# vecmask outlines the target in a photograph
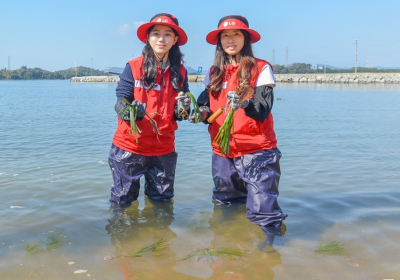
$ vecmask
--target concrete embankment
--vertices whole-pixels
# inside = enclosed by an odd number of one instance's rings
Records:
[[[74,77],[70,79],[70,82],[119,82],[119,77],[117,76],[86,76],[84,77]]]
[[[275,79],[277,83],[281,82],[294,83],[296,82],[301,83],[371,83],[400,83],[400,73],[348,73],[346,74],[275,74]],[[69,80],[72,82],[119,82],[119,76],[88,76],[86,77],[74,77]],[[188,75],[189,82],[203,82],[205,75]]]
[[[286,82],[290,83],[294,82],[303,83],[367,83],[400,83],[400,73],[348,73],[344,74],[275,74],[275,79],[277,83],[282,82]]]
[[[119,82],[119,77],[117,76],[87,76],[85,77],[74,77],[70,79],[70,82]],[[206,75],[188,75],[188,81],[191,82],[201,82],[204,80],[205,76]]]
[[[203,81],[205,77],[205,75],[188,75],[188,81],[191,82],[203,82]]]

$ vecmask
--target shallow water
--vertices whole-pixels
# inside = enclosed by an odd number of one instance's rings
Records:
[[[276,236],[272,246],[267,245],[265,233],[246,219],[245,206],[225,207],[213,204],[211,197],[212,192],[210,139],[205,125],[181,122],[177,132],[176,148],[178,155],[174,203],[153,203],[145,198],[142,190],[139,200],[126,210],[112,211],[109,205],[111,175],[107,160],[116,121],[114,109],[116,84],[100,83],[75,84],[68,81],[2,81],[0,85],[0,144],[1,150],[0,173],[0,279],[148,279],[275,279],[400,279],[400,233],[400,192],[399,187],[400,171],[400,85],[277,84],[273,113],[279,148],[283,154],[279,204],[289,216],[284,223],[282,236]],[[236,260],[203,257],[180,260],[195,250],[206,247],[239,249],[247,253]],[[158,253],[147,253],[135,258],[123,257],[162,239],[164,243]],[[344,250],[322,254],[314,252],[319,246],[337,241]],[[197,97],[204,85],[193,83],[189,87]]]

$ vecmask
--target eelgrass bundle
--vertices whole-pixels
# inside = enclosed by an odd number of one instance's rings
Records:
[[[319,246],[317,250],[314,251],[317,253],[337,253],[345,251],[344,247],[343,249],[343,244],[340,243],[336,241],[334,241],[326,245],[323,245]]]
[[[195,123],[197,123],[203,121],[202,117],[199,110],[199,107],[195,98],[190,92],[186,92],[185,94],[187,94],[191,99],[193,106],[193,112],[195,119]]]
[[[159,141],[158,135],[162,135],[159,129],[158,128],[157,123],[154,119],[150,117],[150,114],[155,114],[160,115],[160,113],[156,112],[152,113],[148,113],[147,110],[145,114],[149,120],[152,126],[153,130],[153,131],[156,135],[156,136]]]
[[[204,120],[201,120],[199,112],[199,107],[194,96],[189,92],[184,93],[189,96],[191,99],[193,106],[193,113],[195,117],[195,123],[199,123],[197,122],[202,121]],[[183,107],[179,112],[179,113],[182,117],[183,120],[185,120],[189,118],[189,115],[185,108],[184,110]],[[178,100],[178,107],[181,107],[181,102],[182,102],[179,98]]]
[[[229,107],[229,111],[227,116],[224,122],[220,128],[217,135],[216,136],[213,141],[213,143],[218,143],[218,148],[221,152],[222,154],[229,155],[230,151],[230,144],[231,132],[232,134],[232,139],[234,139],[233,124],[234,126],[234,111],[233,109]]]
[[[138,110],[137,106],[133,106],[124,96],[123,99],[126,103],[127,104],[123,112],[124,116],[127,111],[128,110],[129,110],[130,116],[130,127],[131,125],[130,135],[134,134],[136,142],[137,143],[138,143],[137,132],[141,133],[141,131],[137,125],[136,123],[137,111]]]
[[[182,261],[193,258],[193,257],[197,257],[197,261],[198,261],[204,257],[207,259],[207,264],[210,260],[214,263],[214,258],[219,258],[232,260],[243,256],[249,252],[242,250],[238,249],[226,248],[219,248],[215,249],[214,247],[205,247],[207,248],[202,248],[194,251],[189,254],[185,257],[177,261]]]
[[[217,149],[218,148],[221,152],[222,154],[229,155],[230,151],[230,139],[234,140],[234,129],[233,131],[234,123],[234,112],[235,112],[229,105],[228,110],[228,114],[226,118],[213,141],[213,143],[218,143]],[[238,85],[236,90],[236,94],[240,95],[244,88],[245,83],[246,85],[246,80],[243,81],[243,82]]]
[[[126,103],[127,104],[123,112],[124,115],[129,109],[130,117],[130,125],[131,129],[130,131],[130,135],[134,134],[135,139],[137,144],[138,143],[138,139],[137,134],[142,132],[136,123],[137,113],[138,109],[137,106],[133,106],[124,96],[123,99]],[[153,130],[153,131],[156,135],[156,136],[158,140],[158,135],[162,135],[158,128],[157,123],[151,116],[150,118],[150,114],[160,114],[156,112],[154,113],[150,113],[146,111],[145,114],[149,120],[152,126]]]
[[[148,246],[142,248],[130,254],[123,256],[118,256],[121,257],[128,257],[132,258],[141,257],[146,253],[150,253],[149,252],[153,253],[157,256],[161,255],[161,251],[165,249],[166,247],[166,242],[162,239],[161,239],[156,242]]]

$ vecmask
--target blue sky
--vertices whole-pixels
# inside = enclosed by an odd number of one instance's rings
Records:
[[[123,0],[117,1],[77,1],[13,0],[0,3],[0,68],[8,67],[8,55],[11,60],[11,70],[25,65],[30,68],[37,67],[52,71],[65,69],[79,65],[103,70],[106,66],[123,67],[127,61],[140,55],[144,44],[137,39],[136,28],[143,22],[147,22],[154,15],[161,12],[171,13],[179,19],[180,25],[187,33],[190,41],[180,49],[185,55],[186,65],[195,68],[199,67],[208,68],[212,63],[215,47],[206,43],[205,38],[208,32],[215,29],[220,18],[230,14],[242,14],[250,21],[250,27],[258,31],[263,38],[252,46],[257,57],[273,62],[273,50],[275,50],[275,64],[285,64],[287,47],[289,63],[298,62],[333,65],[339,67],[351,67],[355,65],[355,40],[358,39],[358,66],[400,67],[400,0],[394,0],[359,0],[313,1],[309,0],[297,1],[288,0],[274,1],[267,0],[227,1],[204,0],[198,1],[150,1]]]

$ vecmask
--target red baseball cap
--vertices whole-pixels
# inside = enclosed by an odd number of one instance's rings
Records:
[[[147,32],[149,28],[155,25],[163,25],[168,26],[174,29],[178,34],[178,41],[177,41],[179,46],[184,45],[187,41],[188,40],[187,36],[185,32],[179,25],[178,19],[174,16],[170,14],[164,13],[160,13],[151,18],[150,22],[142,24],[138,29],[137,31],[137,35],[140,41],[144,42],[145,44],[147,41]]]
[[[216,45],[218,44],[218,35],[222,30],[233,29],[238,29],[245,30],[249,32],[250,38],[251,43],[254,43],[260,40],[261,36],[258,32],[254,30],[249,28],[249,24],[246,18],[242,16],[238,15],[231,15],[221,18],[218,24],[218,29],[215,30],[208,33],[207,37],[206,35],[206,40],[209,44]]]

